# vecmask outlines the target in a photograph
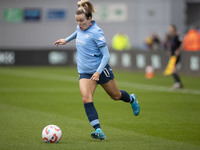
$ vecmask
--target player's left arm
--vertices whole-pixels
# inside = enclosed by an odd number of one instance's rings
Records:
[[[99,66],[96,71],[91,78],[93,80],[94,80],[98,81],[100,76],[100,75],[107,64],[108,64],[110,57],[109,51],[107,46],[102,46],[104,47],[100,47],[100,50],[103,55],[101,62]]]

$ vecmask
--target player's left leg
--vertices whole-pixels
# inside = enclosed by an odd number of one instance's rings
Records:
[[[126,91],[122,90],[119,90],[117,85],[115,79],[113,79],[104,84],[101,84],[101,85],[110,97],[115,100],[121,100],[125,102],[131,103],[131,104],[133,111],[133,112],[135,116],[139,115],[140,109],[136,96],[133,94],[129,95]]]

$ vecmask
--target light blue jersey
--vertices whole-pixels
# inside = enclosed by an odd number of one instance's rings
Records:
[[[101,30],[95,22],[96,21],[92,21],[92,25],[87,29],[83,31],[81,30],[80,29],[78,25],[77,26],[76,32],[74,33],[69,37],[65,40],[68,42],[73,39],[76,38],[77,58],[77,64],[78,72],[81,73],[85,73],[92,74],[96,72],[96,71],[100,73],[100,75],[103,69],[108,63],[110,57],[106,44],[103,31]]]

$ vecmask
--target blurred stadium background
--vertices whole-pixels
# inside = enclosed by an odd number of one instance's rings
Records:
[[[184,89],[174,91],[170,88],[173,82],[171,77],[164,77],[162,74],[168,61],[167,52],[162,45],[158,50],[146,50],[144,47],[145,39],[153,33],[157,33],[161,41],[164,40],[170,24],[174,24],[178,27],[178,32],[183,38],[186,33],[190,25],[200,26],[200,0],[91,0],[96,10],[94,17],[99,26],[103,29],[111,55],[110,64],[114,69],[114,73],[118,83],[119,88],[125,89],[129,92],[133,91],[137,94],[141,108],[141,114],[138,118],[132,116],[130,107],[125,104],[119,103],[115,103],[105,94],[101,88],[98,88],[95,94],[95,102],[97,107],[104,131],[107,135],[108,139],[103,142],[93,142],[89,134],[92,130],[85,115],[78,86],[78,74],[76,70],[76,55],[75,42],[73,41],[67,45],[55,48],[54,43],[57,39],[66,37],[75,31],[76,27],[76,22],[74,18],[74,13],[77,7],[77,1],[73,0],[0,0],[0,114],[0,129],[2,137],[0,144],[0,150],[33,149],[94,149],[133,149],[142,150],[179,149],[184,150],[200,149],[200,100],[200,52],[183,52],[181,63],[178,68],[184,85]],[[63,130],[63,138],[60,144],[54,145],[44,145],[41,139],[41,135],[42,129],[48,124],[56,124]],[[119,32],[126,33],[129,37],[132,48],[128,51],[116,51],[112,49],[112,37]],[[145,68],[150,65],[154,68],[156,75],[152,80],[145,79]]]
[[[130,37],[132,46],[140,48],[143,43],[145,38],[153,32],[157,32],[163,39],[168,30],[168,26],[172,23],[177,25],[179,33],[184,34],[187,30],[189,25],[200,25],[199,16],[199,11],[200,7],[199,0],[148,0],[124,0],[123,2],[119,0],[103,0],[99,1],[91,0],[94,4],[97,12],[94,18],[102,29],[103,29],[109,46],[111,46],[111,40],[114,34],[121,30]],[[73,32],[77,26],[74,17],[74,12],[77,7],[76,1],[72,0],[60,0],[56,1],[52,0],[16,0],[18,1],[10,0],[1,0],[0,12],[1,16],[0,25],[1,25],[0,34],[1,32],[0,43],[1,47],[28,48],[52,48],[54,40],[61,37],[65,37]],[[74,43],[70,43],[70,47],[74,47]]]
[[[181,37],[185,35],[191,25],[200,26],[200,1],[198,0],[143,0],[127,0],[123,1],[115,0],[103,0],[99,1],[91,1],[94,3],[96,11],[94,18],[103,30],[111,53],[111,58],[110,63],[112,67],[136,71],[138,70],[143,71],[148,64],[154,67],[155,71],[162,72],[168,60],[162,43],[165,39],[170,24],[175,24]],[[53,44],[57,39],[66,37],[75,31],[76,26],[76,22],[74,18],[74,12],[77,7],[75,0],[61,0],[57,1],[49,0],[20,0],[16,1],[10,0],[1,0],[0,11],[1,18],[0,21],[0,65],[75,65],[75,41],[71,42],[66,46],[62,46],[57,49],[56,50]],[[179,72],[194,75],[200,75],[200,63],[199,52],[183,54],[182,63],[179,67]],[[112,51],[112,38],[117,32],[122,32],[128,35],[130,39],[131,49],[133,51],[118,53]],[[153,51],[149,53],[144,52],[144,44],[147,37],[155,33],[157,34],[162,44],[157,51]]]

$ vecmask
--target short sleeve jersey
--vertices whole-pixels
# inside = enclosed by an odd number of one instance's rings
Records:
[[[76,40],[77,58],[77,68],[79,73],[86,73],[91,74],[95,73],[101,62],[103,55],[100,50],[99,48],[102,47],[106,46],[106,42],[105,40],[103,31],[99,27],[95,22],[96,21],[92,21],[92,25],[87,29],[83,31],[81,30],[80,29],[78,25],[76,30],[77,32]]]

